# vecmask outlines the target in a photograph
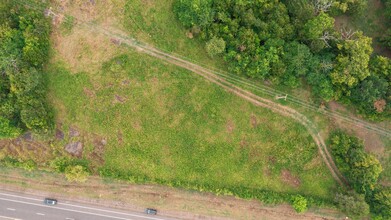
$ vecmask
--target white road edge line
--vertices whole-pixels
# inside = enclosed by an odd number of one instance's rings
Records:
[[[7,208],[7,210],[14,211],[17,209],[11,208]]]
[[[111,218],[115,219],[126,220],[133,220],[131,219],[125,218],[112,216],[101,214],[94,213],[81,211],[69,209],[57,207],[50,206],[37,204],[32,203],[28,202],[19,201],[10,199],[0,198],[0,200],[14,202],[19,203],[32,205],[36,206],[49,208],[54,209],[67,211],[80,213],[85,214],[93,215],[98,216]]]
[[[76,220],[73,218],[64,218],[67,220]]]
[[[153,217],[148,217],[140,215],[135,214],[131,214],[127,213],[113,211],[96,208],[82,206],[69,204],[66,202],[64,203],[59,203],[57,204],[68,206],[80,208],[88,209],[92,210],[105,212],[109,213],[125,215],[135,217],[144,218],[154,220],[165,220],[165,219]],[[2,195],[14,197],[27,199],[37,201],[43,201],[43,200],[26,197],[9,194],[4,193],[0,193],[0,195]]]
[[[38,199],[27,197],[26,197],[15,195],[4,193],[0,193],[0,195],[8,196],[13,197],[21,198],[30,200],[39,201],[44,201],[42,199]]]
[[[0,218],[6,219],[17,220],[21,220],[23,219],[12,218],[14,217],[1,216],[0,214]]]
[[[35,214],[44,216],[46,214],[41,213],[37,213]]]

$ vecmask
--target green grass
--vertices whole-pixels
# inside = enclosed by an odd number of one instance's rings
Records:
[[[243,187],[289,193],[299,193],[326,199],[330,199],[336,186],[334,181],[318,154],[317,148],[306,129],[292,120],[253,105],[196,76],[192,73],[161,62],[153,58],[133,52],[116,57],[102,65],[101,71],[93,73],[71,73],[62,64],[55,64],[49,69],[50,93],[59,119],[65,124],[76,126],[84,133],[94,134],[106,138],[108,143],[105,147],[103,168],[111,169],[121,174],[127,174],[170,182],[182,181],[217,187]],[[301,181],[297,188],[281,180],[281,172],[284,168]],[[84,143],[93,143],[91,135],[84,137]],[[93,91],[93,96],[86,94],[85,89]],[[250,118],[256,119],[257,125],[253,126]],[[119,103],[118,97],[126,101]]]
[[[224,70],[227,70],[225,63],[223,61],[222,57],[215,57],[212,59],[208,56],[204,48],[206,44],[196,37],[192,39],[187,36],[188,31],[179,23],[172,9],[173,0],[155,1],[143,1],[125,0],[124,13],[122,20],[123,22],[123,27],[129,34],[137,39],[147,43],[152,44],[160,49],[181,55],[194,62]]]

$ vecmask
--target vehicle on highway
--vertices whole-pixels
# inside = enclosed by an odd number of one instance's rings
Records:
[[[49,198],[45,198],[44,200],[44,204],[49,205],[56,205],[57,204],[57,200],[55,199]]]
[[[155,209],[149,208],[148,207],[145,211],[146,214],[155,215],[157,214],[157,210]]]

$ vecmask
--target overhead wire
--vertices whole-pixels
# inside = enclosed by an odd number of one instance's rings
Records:
[[[228,81],[237,85],[241,85],[271,97],[287,94],[287,92],[280,91],[265,85],[257,84],[250,80],[242,77],[236,74],[231,73],[200,63],[185,56],[175,53],[171,51],[167,51],[163,49],[154,47],[155,48],[165,53],[173,55],[182,59],[193,63],[212,72],[216,75],[223,78]],[[342,120],[352,125],[365,128],[379,134],[387,137],[391,137],[391,132],[387,129],[382,127],[351,116],[346,115],[339,112],[329,110],[327,107],[321,109],[317,106],[301,99],[291,94],[288,94],[286,101],[317,113],[322,114]],[[97,28],[105,31],[106,33],[111,31],[105,28],[98,27],[92,23],[89,23],[78,18],[73,18],[77,21],[77,25],[86,25],[91,28]],[[49,9],[43,7],[38,7],[28,3],[26,1],[14,0],[30,7],[36,10],[44,11]],[[136,44],[143,47],[148,47],[148,44],[141,42],[134,38],[126,36],[120,35],[121,38],[126,39],[132,40]],[[138,23],[130,16],[128,16],[138,30],[142,32],[143,30]],[[64,20],[74,21],[70,17],[64,16]],[[49,10],[56,16],[58,16],[54,10]]]

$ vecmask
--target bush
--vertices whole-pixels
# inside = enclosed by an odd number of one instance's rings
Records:
[[[21,131],[20,129],[11,125],[9,120],[0,116],[0,138],[14,138],[20,135]]]
[[[359,194],[353,192],[349,192],[348,194],[337,193],[334,200],[337,206],[340,210],[344,212],[348,215],[354,217],[360,217],[365,216],[369,214],[369,206],[365,201],[365,199],[363,195],[357,195]]]
[[[391,188],[389,187],[385,187],[377,186],[377,187],[374,191],[373,195],[370,201],[371,211],[376,214],[380,216],[384,219],[391,219]]]
[[[190,28],[194,26],[198,26],[203,27],[207,25],[212,22],[213,17],[213,13],[211,5],[212,5],[212,0],[199,0],[195,1],[191,0],[176,0],[174,3],[174,11],[177,16],[179,20],[185,27]]]
[[[295,195],[297,196],[293,196],[291,200],[293,208],[294,208],[296,212],[301,213],[306,211],[307,209],[307,201],[305,197],[304,199],[304,197],[300,195]]]
[[[378,160],[372,155],[365,152],[364,148],[363,143],[356,138],[348,135],[340,131],[338,131],[333,134],[329,137],[330,146],[331,150],[336,162],[336,164],[341,171],[347,178],[350,184],[352,184],[357,192],[362,193],[366,195],[371,192],[374,188],[377,182],[379,176],[382,170],[382,168]]]
[[[58,157],[51,161],[49,166],[57,172],[64,173],[67,167],[72,166],[76,166],[78,165],[84,167],[85,171],[89,171],[89,165],[87,160],[81,159],[75,159],[68,157],[62,156],[64,157]]]
[[[73,166],[69,166],[65,168],[65,173],[66,179],[70,182],[84,182],[88,179],[89,173],[86,169],[86,168],[80,165],[77,165]]]
[[[17,159],[11,156],[5,155],[3,152],[0,158],[0,164],[6,167],[15,167],[24,169],[28,171],[31,171],[37,169],[37,165],[36,162],[30,159],[25,161],[23,161],[19,159]]]
[[[206,50],[209,56],[212,57],[213,57],[224,52],[225,50],[226,45],[225,41],[221,38],[213,37],[215,38],[210,39],[206,44]]]

